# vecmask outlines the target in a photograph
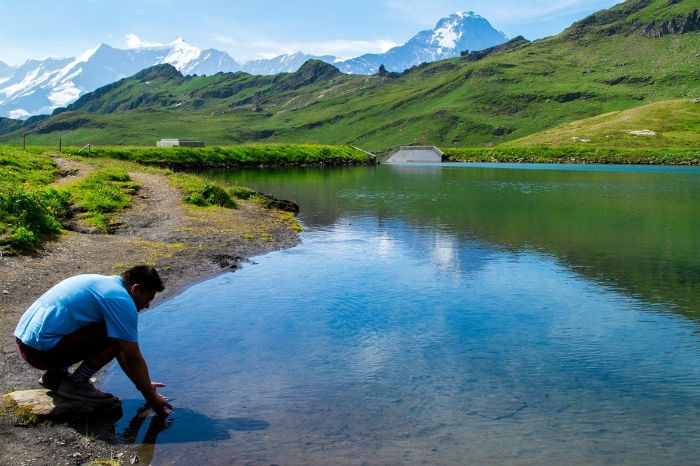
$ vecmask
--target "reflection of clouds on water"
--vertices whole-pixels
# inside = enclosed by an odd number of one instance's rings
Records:
[[[450,235],[446,235],[439,232],[435,232],[431,241],[429,256],[436,269],[441,272],[450,272],[454,280],[459,281],[461,273],[460,268],[460,258],[459,256],[461,249],[454,236]]]
[[[401,343],[399,336],[395,333],[369,331],[361,339],[360,343],[353,353],[353,360],[349,363],[355,373],[360,376],[362,380],[367,380],[367,378],[374,376],[384,370],[387,363],[393,356],[394,353]]]
[[[377,248],[379,256],[389,256],[394,250],[394,242],[388,232],[384,230],[379,233],[376,239]]]

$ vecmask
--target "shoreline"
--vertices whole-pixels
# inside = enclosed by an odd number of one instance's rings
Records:
[[[203,281],[236,269],[240,263],[251,257],[269,252],[293,247],[299,243],[299,228],[295,218],[288,212],[267,208],[253,201],[239,201],[239,209],[191,207],[185,204],[179,190],[168,183],[166,176],[149,173],[129,173],[141,187],[131,206],[120,214],[118,220],[121,227],[112,234],[98,234],[74,225],[57,239],[46,244],[40,252],[30,256],[0,256],[0,391],[3,396],[13,390],[39,388],[38,380],[42,372],[32,368],[18,356],[12,333],[21,315],[35,299],[64,278],[83,273],[117,274],[134,265],[146,263],[157,268],[166,286],[165,290],[157,295],[152,304],[156,305]],[[43,422],[27,427],[20,426],[16,414],[4,400],[0,412],[0,434],[3,439],[3,447],[0,451],[0,463],[32,465],[85,464],[98,459],[117,459],[127,464],[138,457],[136,445],[116,444],[112,439],[95,438],[98,433],[89,429],[89,420],[97,431],[99,422],[83,418],[78,422],[56,424]],[[150,364],[157,367],[158,361],[153,360]]]

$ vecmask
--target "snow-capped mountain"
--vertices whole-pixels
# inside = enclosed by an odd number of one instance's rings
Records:
[[[316,56],[299,53],[240,63],[226,53],[213,49],[202,50],[179,38],[167,45],[120,49],[103,44],[87,51],[77,58],[30,60],[18,67],[12,67],[0,62],[0,116],[20,119],[35,115],[51,113],[56,108],[67,106],[86,93],[134,74],[147,67],[167,63],[171,64],[183,74],[211,75],[220,72],[244,71],[253,74],[275,74],[295,71],[309,59],[319,59],[334,65],[343,72],[355,74],[375,74],[382,63],[388,71],[402,71],[418,64],[458,56],[463,50],[480,50],[506,41],[508,37],[495,29],[481,16],[470,12],[454,14],[439,21],[434,29],[420,32],[405,44],[394,48],[382,54],[368,54],[344,61],[332,56]]]
[[[497,30],[484,18],[472,12],[454,14],[440,20],[434,29],[420,32],[411,39],[405,45],[395,47],[382,54],[366,54],[359,57],[335,64],[342,72],[358,74],[375,74],[378,70],[382,63],[388,71],[402,71],[415,65],[425,62],[430,62],[459,56],[460,52],[467,50],[480,50],[500,44],[508,40],[505,34]]]
[[[0,84],[9,78],[13,72],[11,67],[5,63],[0,61]]]
[[[281,55],[270,59],[262,59],[245,62],[242,66],[242,71],[256,75],[272,75],[284,72],[293,72],[297,70],[306,62],[312,59],[324,61],[331,64],[335,64],[335,62],[340,60],[333,56],[319,56],[309,55],[299,52],[292,54]]]
[[[14,70],[4,82],[0,82],[0,116],[7,116],[11,118],[23,118],[33,115],[50,113],[56,108],[68,105],[84,94],[105,85],[134,74],[143,69],[157,64],[168,63],[172,64],[185,74],[212,74],[222,70],[229,71],[240,69],[240,64],[225,53],[214,50],[201,50],[186,43],[179,37],[177,40],[165,47],[147,47],[128,49],[116,49],[104,44],[87,51],[77,58],[36,60],[31,60]]]

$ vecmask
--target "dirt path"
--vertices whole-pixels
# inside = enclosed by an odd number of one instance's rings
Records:
[[[129,174],[133,180],[137,181],[141,187],[137,200],[130,209],[124,212],[120,219],[125,224],[125,228],[122,233],[126,235],[161,240],[172,238],[187,216],[181,198],[180,190],[170,184],[161,176],[148,173],[137,173],[133,172]]]
[[[126,268],[139,263],[147,263],[158,266],[167,289],[156,297],[154,304],[173,295],[189,285],[235,267],[242,258],[296,245],[299,237],[287,213],[266,209],[256,202],[241,201],[239,209],[192,208],[185,205],[178,189],[170,184],[164,176],[151,173],[134,172],[129,174],[140,186],[139,194],[132,199],[132,207],[123,212],[118,220],[121,225],[114,235],[92,234],[68,231],[56,241],[49,243],[41,253],[30,257],[0,257],[0,394],[22,388],[36,388],[40,372],[30,368],[17,354],[12,334],[21,314],[39,295],[64,278],[81,273],[117,274]],[[53,426],[45,425],[29,428],[15,426],[16,418],[10,412],[0,416],[0,464],[31,465],[84,464],[89,458],[120,456],[126,463],[135,454],[129,447],[116,447],[101,441],[91,441],[85,434],[65,425]],[[57,183],[71,182],[88,173],[91,168],[76,161],[59,159],[57,163],[63,176]]]

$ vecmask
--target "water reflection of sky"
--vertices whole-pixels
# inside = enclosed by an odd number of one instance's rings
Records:
[[[250,463],[261,464],[458,464],[485,462],[491,464],[685,464],[696,460],[700,451],[700,348],[696,324],[663,312],[661,304],[649,304],[592,281],[557,262],[555,257],[527,250],[508,251],[439,230],[417,228],[397,219],[342,216],[335,224],[305,233],[300,247],[256,258],[257,265],[201,283],[143,315],[140,326],[143,350],[151,364],[152,378],[166,382],[177,411],[153,448],[154,465],[200,460],[210,464]],[[115,369],[105,380],[108,389],[122,397],[134,399],[135,389]],[[241,424],[265,428],[240,430]],[[117,429],[123,431],[129,420],[123,419]]]

